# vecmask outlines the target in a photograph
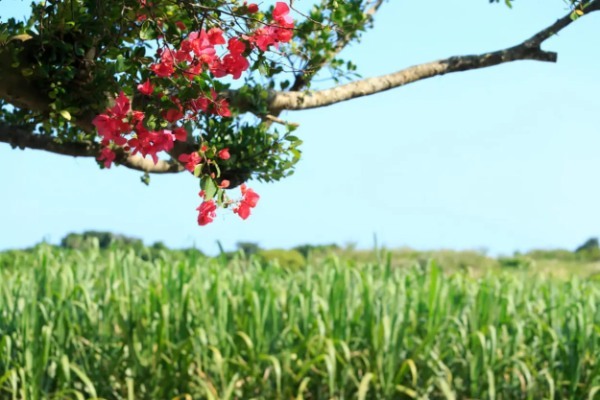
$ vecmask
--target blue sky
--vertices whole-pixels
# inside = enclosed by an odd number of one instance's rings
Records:
[[[0,202],[0,249],[27,247],[43,239],[57,243],[65,234],[91,229],[112,231],[144,239],[148,243],[160,240],[173,247],[195,246],[214,254],[217,240],[231,250],[238,241],[258,242],[261,246],[286,248],[305,243],[353,243],[366,249],[373,245],[374,234],[387,247],[409,246],[419,249],[487,249],[494,255],[535,248],[572,248],[600,232],[600,184],[600,131],[598,105],[600,58],[600,15],[590,15],[580,20],[544,44],[545,49],[559,52],[558,64],[527,61],[433,78],[390,91],[320,109],[286,113],[283,118],[300,123],[298,134],[304,141],[303,156],[294,176],[276,184],[249,183],[262,196],[258,206],[246,222],[229,212],[222,212],[213,224],[200,228],[196,223],[198,183],[189,175],[153,176],[149,188],[140,183],[140,174],[120,167],[102,171],[93,160],[71,158],[32,150],[16,151],[0,143],[0,181],[4,185]],[[373,28],[360,43],[349,47],[342,55],[355,62],[364,78],[392,72],[403,67],[453,55],[471,54],[513,46],[567,13],[566,3],[560,0],[535,0],[516,2],[512,10],[480,0],[415,2],[392,0],[383,6]],[[17,0],[0,0],[0,17],[26,15],[28,3]],[[308,0],[295,0],[300,7]]]

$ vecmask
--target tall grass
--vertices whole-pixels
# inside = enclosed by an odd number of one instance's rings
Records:
[[[400,269],[392,267],[389,259],[377,264],[355,265],[332,258],[294,272],[246,258],[227,263],[191,256],[184,258],[167,252],[153,261],[142,261],[132,252],[67,252],[42,248],[32,255],[17,255],[0,269],[0,399],[337,399],[593,399],[600,390],[600,284],[574,278],[568,281],[524,279],[510,275],[490,276],[475,280],[463,274],[445,275],[433,264],[425,268]]]

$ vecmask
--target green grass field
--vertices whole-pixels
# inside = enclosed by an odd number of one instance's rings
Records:
[[[41,246],[31,252],[0,253],[0,399],[486,399],[600,399],[600,284],[584,275],[558,279],[528,272],[479,271],[475,273],[442,271],[435,263],[398,267],[394,255],[374,257],[380,261],[355,261],[334,256],[314,258],[305,267],[290,269],[255,258],[205,258],[199,254],[161,251],[144,261],[132,251],[70,251]]]

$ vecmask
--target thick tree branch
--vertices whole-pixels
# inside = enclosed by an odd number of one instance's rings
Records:
[[[0,124],[0,142],[9,143],[13,148],[42,150],[58,154],[79,157],[91,157],[96,158],[100,153],[101,148],[99,144],[91,141],[79,142],[74,142],[58,141],[53,137],[35,134],[25,128],[9,126],[4,124]],[[152,160],[144,158],[138,155],[133,156],[129,155],[122,151],[117,150],[115,162],[128,168],[150,173],[174,173],[183,171],[184,169],[179,163],[172,161],[167,161],[161,160],[155,165]]]
[[[540,46],[543,42],[569,25],[573,22],[569,14],[554,23],[520,44],[506,49],[477,55],[457,56],[414,66],[386,75],[361,80],[329,89],[311,92],[294,91],[284,92],[275,91],[271,92],[269,100],[269,112],[276,115],[283,110],[298,110],[322,107],[364,96],[378,93],[421,80],[450,73],[489,67],[518,60],[532,60],[550,62],[557,62],[557,53],[542,50]],[[600,9],[600,0],[594,0],[589,2],[585,10],[586,15]],[[235,100],[235,93],[230,92],[229,97]],[[249,104],[236,104],[242,108]]]
[[[329,89],[312,92],[301,91],[307,81],[310,81],[311,76],[301,77],[295,84],[296,90],[285,92],[272,91],[269,95],[266,114],[276,119],[282,110],[297,110],[321,107],[352,99],[385,91],[424,79],[449,73],[488,67],[517,60],[531,60],[555,62],[557,58],[556,53],[542,50],[541,46],[543,42],[572,23],[572,19],[567,15],[520,44],[506,49],[478,55],[458,56],[414,66],[387,75],[361,80]],[[23,75],[20,69],[11,67],[10,57],[0,57],[0,97],[15,106],[37,112],[43,115],[48,112],[50,101],[46,93],[40,92],[33,81]],[[37,135],[24,128],[6,126],[0,124],[0,142],[8,143],[15,147],[37,149],[78,157],[98,157],[100,150],[100,144],[93,142],[72,142],[58,141],[50,136]],[[156,165],[150,160],[137,156],[129,156],[122,151],[118,152],[116,162],[129,168],[147,172],[159,173],[178,172],[185,169],[175,160],[179,154],[193,152],[193,144],[178,142],[170,153],[174,161],[161,161]],[[231,103],[244,111],[256,112],[256,106],[232,89],[227,94]],[[92,124],[93,114],[89,112],[84,115],[74,115],[74,123],[86,132],[93,132],[94,128]],[[249,176],[250,171],[224,171],[223,176],[232,180]],[[585,4],[585,15],[600,10],[600,0],[590,0]],[[333,56],[342,50],[352,37],[341,36],[338,40]],[[381,5],[384,0],[372,0],[366,14],[371,16]],[[7,56],[3,49],[0,45],[0,55]],[[322,63],[315,63],[315,67],[323,67]]]

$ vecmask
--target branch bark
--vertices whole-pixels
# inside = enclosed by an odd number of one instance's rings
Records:
[[[87,141],[83,142],[72,142],[58,141],[52,137],[32,133],[31,131],[24,128],[0,124],[0,142],[8,143],[14,148],[43,150],[53,153],[77,157],[91,157],[96,158],[100,153],[101,148],[99,143]],[[152,160],[144,158],[138,155],[133,156],[127,154],[121,150],[115,150],[116,156],[115,163],[136,170],[151,173],[176,173],[186,170],[178,162],[161,160],[155,165]]]
[[[271,91],[269,98],[268,110],[272,114],[277,115],[284,110],[301,110],[322,107],[353,99],[378,93],[406,85],[421,80],[450,73],[489,67],[518,60],[531,60],[549,62],[557,62],[557,53],[541,50],[541,44],[549,38],[570,25],[573,21],[569,14],[517,45],[506,49],[475,55],[457,56],[409,67],[405,69],[386,75],[365,79],[328,89],[310,92],[296,91]],[[589,2],[585,10],[585,15],[589,14],[600,9],[600,0],[594,0]],[[232,90],[228,96],[235,100],[235,94]],[[244,104],[238,104],[243,109],[252,105]]]
[[[311,92],[296,90],[286,92],[274,91],[269,93],[267,112],[276,118],[282,110],[298,110],[322,107],[353,99],[378,93],[432,77],[456,72],[489,67],[518,60],[532,60],[548,62],[557,62],[557,53],[542,50],[541,46],[543,42],[568,26],[573,22],[569,14],[534,35],[518,45],[505,49],[477,55],[458,56],[413,66],[390,74],[361,80],[329,89]],[[13,147],[37,149],[77,157],[97,157],[100,151],[100,144],[93,142],[59,142],[51,137],[35,134],[26,128],[10,126],[0,124],[0,142],[10,143]],[[0,57],[0,98],[18,107],[29,109],[43,114],[47,112],[49,101],[46,95],[37,91],[35,85]],[[139,156],[131,156],[122,151],[118,152],[116,162],[128,168],[151,173],[170,173],[184,171],[183,167],[175,160],[179,154],[190,151],[190,145],[185,143],[176,143],[176,147],[170,153],[172,161],[160,161],[155,166],[152,161]],[[232,90],[226,93],[231,103],[242,110],[257,113],[256,107],[237,95],[237,91]],[[93,115],[77,115],[75,122],[84,131],[93,132],[94,128],[92,124]],[[586,3],[585,15],[600,10],[600,0],[592,0]],[[376,12],[384,0],[373,0],[369,15]],[[338,51],[344,48],[348,41],[347,37],[340,39]],[[294,86],[303,87],[302,78]]]

